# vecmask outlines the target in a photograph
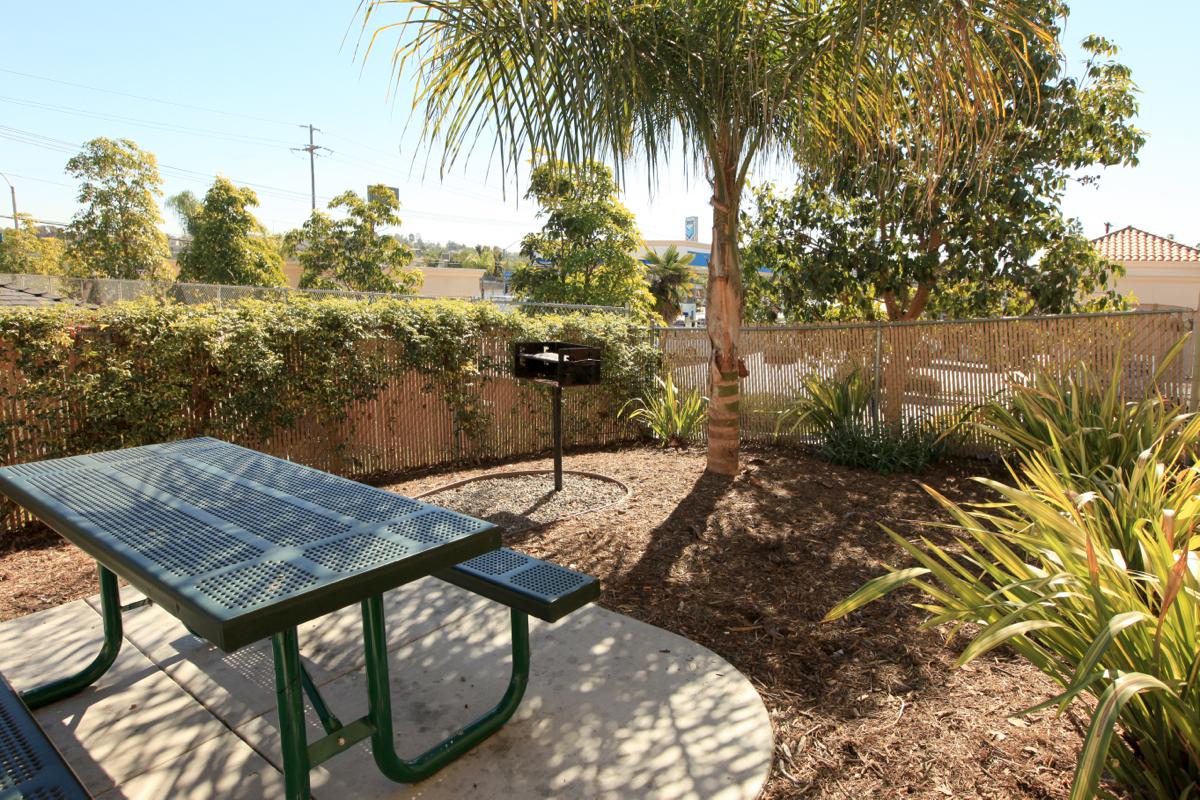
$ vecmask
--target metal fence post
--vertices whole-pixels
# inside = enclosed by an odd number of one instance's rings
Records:
[[[1190,403],[1189,407],[1191,411],[1200,410],[1200,299],[1198,299],[1198,308],[1192,313],[1191,326],[1191,340],[1192,354]]]
[[[881,386],[881,374],[882,352],[883,330],[882,323],[876,323],[875,330],[875,343],[873,367],[873,387],[870,406],[874,428],[878,429],[880,424],[880,409],[879,398]]]

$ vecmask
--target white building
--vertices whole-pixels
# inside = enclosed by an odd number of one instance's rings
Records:
[[[1200,249],[1180,243],[1169,237],[1158,236],[1128,225],[1092,241],[1101,256],[1121,264],[1127,273],[1114,281],[1112,287],[1124,294],[1132,294],[1137,300],[1138,308],[1147,310],[1181,308],[1194,309],[1200,306]]]

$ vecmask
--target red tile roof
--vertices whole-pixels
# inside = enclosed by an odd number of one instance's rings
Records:
[[[1196,262],[1200,261],[1200,249],[1186,245],[1168,238],[1155,235],[1131,226],[1127,226],[1093,240],[1093,245],[1102,256],[1114,261],[1147,261]]]

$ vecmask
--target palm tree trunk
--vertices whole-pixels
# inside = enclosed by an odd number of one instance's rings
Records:
[[[730,477],[737,474],[739,454],[740,370],[739,348],[743,297],[738,248],[739,203],[740,197],[736,166],[728,165],[726,169],[718,169],[714,175],[712,204],[714,211],[713,243],[708,275],[707,331],[712,347],[710,366],[710,397],[708,429],[707,472]]]

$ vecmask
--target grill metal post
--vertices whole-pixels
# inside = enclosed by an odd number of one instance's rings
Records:
[[[552,390],[552,425],[554,477],[554,489],[557,493],[563,489],[563,469],[562,400],[564,387],[598,385],[601,381],[601,350],[596,347],[553,341],[517,342],[513,344],[513,377],[533,381],[542,385],[549,385]]]
[[[563,487],[562,465],[563,457],[562,426],[562,388],[561,384],[554,384],[553,389],[553,412],[552,421],[554,444],[554,469],[555,491],[561,491]]]

